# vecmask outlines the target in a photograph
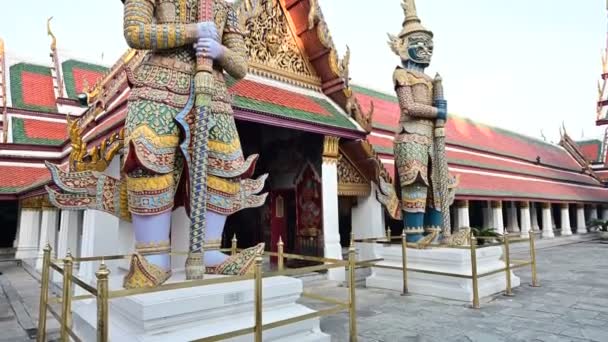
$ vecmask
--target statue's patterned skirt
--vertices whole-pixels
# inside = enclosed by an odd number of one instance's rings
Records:
[[[151,215],[171,210],[176,207],[184,204],[188,210],[189,196],[188,166],[179,145],[184,138],[184,128],[179,125],[175,118],[188,106],[183,100],[170,102],[162,99],[162,95],[171,95],[174,101],[176,95],[148,87],[135,86],[129,100],[125,129],[126,158],[122,169],[126,174],[129,208],[132,213],[140,215]],[[255,195],[263,188],[265,176],[255,180],[249,179],[253,172],[257,155],[244,159],[232,112],[228,103],[214,100],[209,113],[208,170],[208,210],[218,213],[228,215],[245,208],[263,205],[265,197]],[[186,115],[185,120],[189,126],[194,122],[195,109],[191,108]],[[151,98],[150,93],[158,93],[159,98]],[[190,132],[194,132],[193,127],[188,127]],[[192,94],[183,98],[188,99]]]
[[[432,138],[425,135],[406,132],[398,135],[395,139],[394,146],[395,164],[401,190],[401,195],[402,209],[406,212],[425,212],[425,208],[430,206],[437,207],[434,202],[435,196],[433,196],[432,189],[433,178],[431,174],[434,154]]]

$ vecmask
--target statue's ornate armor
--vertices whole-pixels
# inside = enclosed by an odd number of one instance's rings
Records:
[[[131,90],[125,127],[125,140],[126,154],[123,167],[126,176],[129,210],[137,215],[151,215],[170,210],[181,203],[188,206],[187,173],[191,150],[190,140],[192,124],[194,120],[194,76],[196,72],[196,55],[192,45],[196,39],[196,26],[199,0],[126,0],[124,34],[131,48],[150,50],[140,66],[128,74]],[[227,90],[224,72],[236,79],[244,77],[247,71],[246,48],[232,5],[222,0],[215,0],[214,5],[215,22],[221,43],[226,47],[223,57],[214,63],[213,72],[215,79],[210,115],[208,166],[208,209],[224,215],[229,215],[241,209],[262,205],[265,196],[256,196],[263,186],[263,179],[255,180],[248,179],[253,173],[257,154],[244,159],[231,108],[231,98]]]
[[[399,67],[394,71],[394,83],[401,111],[399,126],[394,142],[394,150],[397,172],[401,189],[401,208],[407,213],[429,213],[427,208],[432,208],[435,216],[440,209],[439,194],[435,193],[436,176],[433,169],[434,153],[434,133],[437,110],[433,105],[433,80],[424,73]],[[440,228],[441,222],[433,218],[425,217],[425,228]],[[423,233],[423,226],[406,227],[407,233]]]

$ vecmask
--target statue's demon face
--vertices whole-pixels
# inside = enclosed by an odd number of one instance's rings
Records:
[[[432,36],[428,34],[423,32],[413,34],[407,38],[407,52],[409,59],[413,62],[426,66],[429,66],[433,52],[434,46]]]

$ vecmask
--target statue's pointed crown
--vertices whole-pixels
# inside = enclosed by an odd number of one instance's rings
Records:
[[[402,7],[404,11],[405,17],[402,30],[399,35],[400,38],[403,38],[415,32],[425,32],[433,36],[432,31],[426,29],[421,23],[421,21],[418,16],[416,7],[415,0],[402,0]]]

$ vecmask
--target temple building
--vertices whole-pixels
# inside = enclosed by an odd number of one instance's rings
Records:
[[[268,3],[260,13],[239,13],[251,16],[246,21],[250,71],[245,80],[228,82],[244,154],[260,153],[255,175],[270,174],[265,189],[270,194],[264,207],[245,210],[229,217],[223,238],[226,246],[235,233],[242,248],[264,240],[273,251],[280,238],[285,244],[286,251],[340,258],[352,231],[359,238],[380,237],[388,226],[395,232],[400,232],[402,223],[391,220],[377,198],[378,183],[394,181],[393,138],[401,112],[396,97],[366,88],[364,80],[349,80],[349,53],[340,59],[317,1],[304,0],[296,2],[263,0]],[[126,75],[145,58],[145,52],[130,50],[111,66],[102,66],[60,56],[53,40],[49,64],[40,65],[21,60],[6,60],[4,46],[0,45],[0,98],[2,137],[0,148],[0,248],[16,248],[16,258],[28,260],[41,256],[43,247],[48,241],[60,257],[70,250],[77,256],[129,253],[134,246],[129,222],[97,210],[61,211],[50,205],[45,186],[53,186],[45,160],[74,171],[93,170],[119,177],[127,101],[130,91]],[[586,222],[597,217],[608,218],[608,173],[605,142],[576,142],[563,129],[559,145],[479,123],[463,117],[450,116],[447,125],[447,154],[450,172],[458,178],[456,200],[451,209],[452,228],[481,227],[524,234],[531,230],[541,230],[544,238],[587,233]],[[604,123],[608,106],[608,87],[603,86],[598,111],[598,123]],[[175,230],[172,234],[174,248],[184,250],[187,233]],[[173,215],[174,226],[187,226],[185,211],[179,208]],[[604,60],[604,85],[608,79],[608,69]],[[79,272],[92,276],[93,267]]]

